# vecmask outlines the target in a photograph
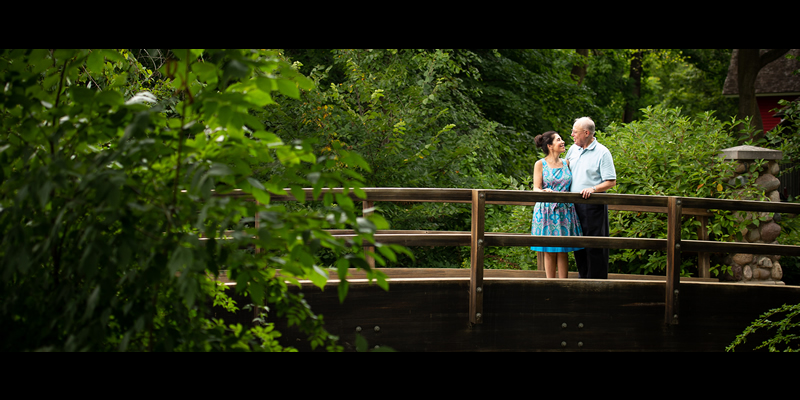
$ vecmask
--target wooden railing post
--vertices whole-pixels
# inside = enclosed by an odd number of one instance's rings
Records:
[[[258,207],[260,204],[258,200],[254,200],[256,207],[256,212],[254,218],[254,226],[257,233],[260,228],[259,207]],[[255,247],[255,253],[257,254],[261,252],[261,247],[257,245]],[[257,235],[256,238],[258,237]]]
[[[679,291],[680,287],[681,251],[680,247],[681,239],[681,198],[670,196],[667,203],[668,232],[667,233],[667,257],[666,276],[665,323],[668,325],[677,325],[679,320]]]
[[[710,278],[710,252],[698,252],[698,276],[702,278]],[[698,229],[698,240],[709,240],[708,227],[708,216],[696,216],[700,223],[700,227]]]
[[[469,292],[470,290],[469,319],[470,325],[482,324],[483,302],[483,273],[484,251],[485,240],[484,239],[485,205],[486,195],[484,190],[472,190],[471,223],[470,257],[471,261],[470,284]]]
[[[364,246],[365,255],[365,259],[371,269],[375,267],[375,260],[373,256],[365,254],[367,251],[374,252],[376,248],[373,246]],[[372,209],[374,205],[373,201],[364,200],[362,203],[363,217],[366,218],[373,212],[371,211],[368,212],[364,210]]]

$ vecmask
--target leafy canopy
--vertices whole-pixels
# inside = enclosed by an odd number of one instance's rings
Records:
[[[354,228],[359,235],[356,245],[374,241],[371,233],[387,224],[377,213],[365,219],[357,215],[350,194],[363,196],[361,175],[348,168],[331,168],[338,162],[370,171],[362,157],[339,146],[322,156],[316,156],[309,142],[281,140],[252,111],[275,104],[279,98],[297,98],[314,84],[275,52],[257,50],[175,50],[157,73],[142,67],[129,52],[112,50],[4,50],[0,55],[0,121],[3,133],[0,139],[0,286],[1,348],[5,350],[133,351],[292,350],[277,343],[278,333],[271,324],[226,326],[212,315],[211,303],[234,311],[238,308],[215,278],[224,271],[261,311],[280,315],[309,335],[312,347],[342,349],[301,297],[286,286],[308,278],[321,288],[329,275],[320,265],[316,253],[323,247],[337,256],[340,299],[347,295],[346,269],[363,268],[386,289],[385,276],[366,265],[363,250],[354,251],[322,230],[328,228]],[[324,205],[316,210],[293,210],[271,201],[271,195],[291,193],[303,202],[302,187],[311,187]],[[264,163],[277,162],[283,167],[264,179],[254,179],[253,170]],[[387,256],[406,251],[398,246],[384,246],[380,252]],[[345,193],[320,195],[322,188],[343,187]],[[236,188],[245,196],[230,196]],[[258,212],[258,229],[253,223]]]

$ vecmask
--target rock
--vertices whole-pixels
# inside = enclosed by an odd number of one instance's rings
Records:
[[[753,270],[753,280],[769,280],[772,274],[771,271],[759,268],[757,268]]]
[[[767,169],[768,173],[774,176],[778,175],[780,171],[780,167],[778,163],[774,161],[770,161],[768,164],[768,168]]]
[[[752,262],[753,258],[753,254],[738,253],[733,256],[733,263],[740,265],[746,265]]]
[[[742,162],[738,162],[735,168],[735,171],[738,175],[747,171],[748,167],[747,163]]]
[[[771,221],[761,226],[760,231],[761,240],[762,240],[766,243],[770,243],[774,241],[779,235],[781,231],[781,227],[773,221]]]
[[[781,280],[782,278],[782,269],[779,263],[775,262],[774,264],[773,262],[772,274],[771,276],[773,280]]]
[[[779,202],[781,201],[779,192],[776,190],[770,191],[772,192],[767,193],[767,196],[771,202]]]
[[[751,268],[749,267],[751,266],[746,266],[744,267],[743,268],[743,275],[744,279],[749,281],[750,280],[753,278],[753,273]]]
[[[759,259],[758,263],[759,267],[764,268],[770,269],[773,268],[773,264],[771,260],[767,257],[763,257]]]
[[[744,237],[747,242],[753,243],[758,241],[761,239],[761,235],[759,231],[756,227],[752,226],[754,227],[749,227],[748,231]]]
[[[735,281],[742,281],[743,279],[743,268],[739,265],[734,264],[731,266],[731,270],[732,280]]]
[[[756,179],[756,185],[762,187],[765,192],[768,192],[776,190],[780,187],[780,182],[774,175],[770,174],[764,174]]]
[[[740,175],[735,177],[728,181],[728,184],[733,187],[743,187],[747,184],[747,180],[744,176]]]

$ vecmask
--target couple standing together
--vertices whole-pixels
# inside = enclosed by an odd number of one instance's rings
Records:
[[[563,159],[559,157],[565,150],[565,142],[554,130],[546,132],[535,137],[536,145],[543,150],[545,157],[535,163],[533,190],[537,192],[567,192],[580,193],[585,200],[593,193],[604,192],[616,185],[616,174],[612,156],[607,148],[598,142],[594,136],[595,124],[589,117],[576,118],[571,135],[575,141]],[[608,208],[606,204],[538,203],[534,207],[531,235],[546,236],[609,236]],[[543,252],[546,275],[550,278],[555,278],[558,269],[558,278],[568,278],[568,252],[574,252],[580,278],[606,279],[608,275],[608,249],[601,248],[553,247],[534,247],[530,250]]]

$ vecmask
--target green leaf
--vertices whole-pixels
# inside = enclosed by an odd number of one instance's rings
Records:
[[[101,51],[95,50],[90,52],[89,56],[87,58],[86,65],[89,70],[90,71],[96,74],[101,74],[103,70],[104,60],[104,55]]]
[[[228,166],[224,164],[214,163],[208,172],[208,176],[227,176],[233,174],[233,170]]]
[[[303,203],[305,202],[305,192],[302,187],[296,186],[291,186],[290,190],[292,194],[298,202]]]
[[[257,200],[259,204],[266,205],[270,204],[270,197],[269,193],[262,189],[256,188],[254,188],[252,192],[253,196]]]
[[[377,248],[381,254],[393,262],[396,262],[397,260],[396,256],[393,250],[391,250],[391,248],[378,244]]]
[[[270,92],[278,89],[278,85],[275,79],[264,77],[259,77],[255,79],[256,86],[262,91],[266,93],[270,93]]]
[[[167,266],[169,270],[170,274],[174,275],[177,271],[181,270],[190,265],[193,261],[193,254],[191,250],[179,245],[174,250]]]
[[[309,274],[309,278],[315,286],[320,288],[324,288],[326,283],[327,283],[328,277],[326,272],[314,264]]]
[[[299,91],[297,85],[294,81],[283,79],[277,79],[277,85],[280,92],[281,93],[287,96],[295,99],[299,99]]]
[[[357,333],[355,342],[356,350],[359,352],[367,352],[368,350],[368,345],[367,341],[364,337]]]
[[[345,280],[341,280],[337,286],[337,291],[340,304],[343,303],[348,293],[349,289],[349,282]]]
[[[388,222],[384,217],[379,214],[371,214],[368,218],[372,223],[376,230],[386,230],[390,228],[390,226]]]
[[[272,98],[268,92],[257,90],[249,91],[245,96],[246,101],[251,103],[258,107],[263,107],[269,104],[273,104],[275,103]]]

